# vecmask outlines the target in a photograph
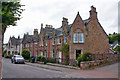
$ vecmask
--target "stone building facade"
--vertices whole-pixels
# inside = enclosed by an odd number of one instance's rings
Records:
[[[36,28],[34,31],[34,35],[27,35],[29,34],[24,35],[23,42],[23,49],[29,49],[31,53],[32,56],[44,56],[50,58],[60,58],[59,62],[62,62],[61,58],[64,58],[63,52],[60,51],[60,49],[63,45],[65,43],[69,44],[69,58],[75,60],[79,54],[83,54],[82,53],[87,51],[92,53],[95,54],[105,54],[109,52],[109,41],[108,37],[106,33],[99,22],[98,17],[97,19],[97,15],[96,8],[92,6],[91,5],[91,10],[89,11],[90,13],[90,17],[88,19],[84,20],[83,21],[80,15],[78,11],[78,13],[72,24],[70,24],[68,23],[68,19],[63,17],[62,23],[61,27],[56,29],[51,26],[53,25],[46,25],[45,29],[44,27],[43,29],[43,24],[41,24],[41,27],[40,34],[38,34],[38,30]]]
[[[22,48],[22,40],[19,35],[18,38],[16,38],[13,36],[14,37],[10,37],[8,43],[6,50],[7,50],[7,54],[8,56],[13,55],[17,55],[19,52],[21,56]]]

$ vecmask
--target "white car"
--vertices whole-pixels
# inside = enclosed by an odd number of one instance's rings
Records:
[[[25,63],[25,61],[23,57],[19,55],[15,55],[11,58],[11,62],[14,63]]]

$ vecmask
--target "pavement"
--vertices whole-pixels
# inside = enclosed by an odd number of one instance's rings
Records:
[[[65,65],[55,64],[50,63],[46,64],[34,63],[30,63],[28,62],[25,64],[38,67],[52,70],[63,72],[65,72],[77,75],[82,75],[87,77],[88,78],[118,78],[118,71],[119,67],[118,69],[118,63],[113,64],[101,67],[95,68],[96,69],[86,70],[80,70],[80,68],[68,66]]]
[[[2,77],[5,78],[118,78],[118,63],[112,64],[113,65],[108,65],[106,66],[93,69],[89,70],[72,69],[66,67],[60,66],[62,65],[58,66],[60,64],[54,64],[54,67],[52,64],[52,67],[49,63],[49,65],[45,64],[31,63],[28,62],[24,64],[12,64],[10,60],[11,59],[7,59],[3,58],[3,62]]]

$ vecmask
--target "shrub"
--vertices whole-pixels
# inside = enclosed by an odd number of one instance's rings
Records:
[[[14,57],[13,56],[13,54],[10,54],[10,58]]]
[[[37,59],[37,61],[40,61],[41,60],[41,56],[38,56]]]
[[[43,56],[42,55],[40,61],[43,62],[47,61],[45,60],[47,59]]]
[[[3,55],[6,57],[4,58],[8,58],[10,57],[6,55],[8,54]]]
[[[6,54],[7,50],[3,50],[3,56],[2,54],[3,58],[5,54]]]
[[[56,63],[56,60],[54,59],[49,59],[49,62],[52,63]]]
[[[65,62],[64,65],[69,65],[69,62]]]
[[[17,54],[20,55],[20,53]]]
[[[30,51],[28,50],[23,50],[22,53],[22,57],[23,55],[24,59],[29,59],[30,57]]]
[[[82,61],[92,61],[92,57],[90,55],[92,54],[90,52],[86,52],[84,53],[83,53],[82,57]]]
[[[80,55],[79,56],[77,59],[77,64],[80,68],[80,62],[85,61],[92,61],[92,57],[90,55],[92,54],[90,52],[86,52]]]

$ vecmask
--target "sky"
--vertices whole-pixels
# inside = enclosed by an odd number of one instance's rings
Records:
[[[80,15],[83,20],[88,19],[90,15],[89,14],[90,8],[92,5],[97,8],[96,9],[98,13],[97,16],[100,23],[104,29],[107,34],[111,33],[112,34],[114,32],[118,32],[118,4],[119,0],[21,0],[21,4],[26,5],[23,7],[22,8],[26,10],[22,13],[22,17],[21,20],[17,21],[17,26],[11,26],[8,28],[6,30],[4,38],[4,43],[7,43],[9,39],[10,36],[15,36],[17,38],[19,35],[22,39],[25,32],[26,33],[33,34],[34,29],[38,29],[38,32],[40,32],[41,24],[42,22],[44,26],[43,26],[44,28],[46,24],[53,25],[54,28],[58,28],[61,27],[62,23],[62,19],[63,17],[68,18],[69,25],[70,24],[72,24],[76,16],[78,11],[79,11]]]

